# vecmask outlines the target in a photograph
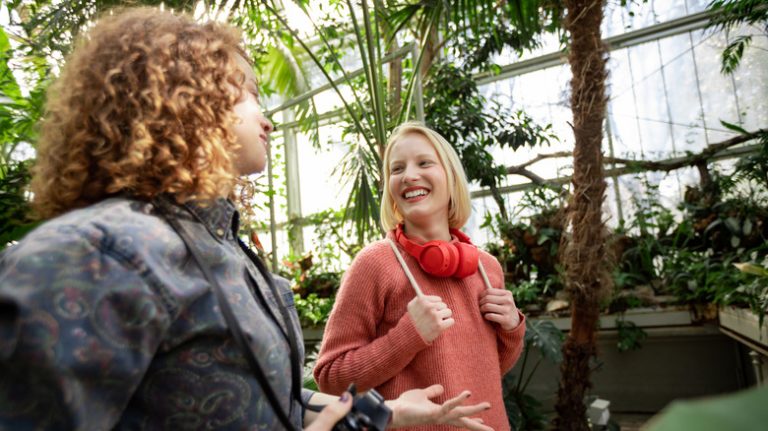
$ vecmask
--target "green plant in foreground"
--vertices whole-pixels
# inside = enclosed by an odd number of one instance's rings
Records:
[[[505,405],[512,429],[519,430],[541,430],[546,428],[546,418],[541,409],[541,403],[536,399],[525,392],[539,366],[545,359],[555,364],[562,362],[562,347],[563,333],[549,321],[542,321],[526,320],[526,329],[523,356],[519,375],[509,373],[503,379],[502,385]],[[539,354],[536,362],[531,369],[527,371],[528,360],[531,356],[531,352],[534,347],[538,350]]]

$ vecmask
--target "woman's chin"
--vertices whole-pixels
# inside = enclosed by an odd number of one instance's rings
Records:
[[[243,177],[247,176],[256,175],[263,173],[265,166],[236,166],[236,170],[239,176]]]

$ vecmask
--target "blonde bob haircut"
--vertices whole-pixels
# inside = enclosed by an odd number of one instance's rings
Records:
[[[389,138],[383,159],[383,183],[384,191],[381,203],[381,224],[386,231],[392,230],[404,220],[397,208],[393,197],[390,193],[388,184],[390,176],[389,166],[392,149],[404,136],[411,134],[418,134],[424,136],[434,147],[441,163],[446,172],[450,199],[449,215],[449,227],[458,229],[464,226],[471,213],[471,205],[467,179],[460,160],[456,152],[443,136],[419,122],[406,122],[397,127]]]
[[[245,75],[238,64],[238,56],[245,57],[239,30],[224,24],[195,22],[191,17],[151,8],[121,9],[103,17],[80,37],[73,51],[68,57],[59,77],[49,90],[38,146],[38,155],[31,185],[37,217],[46,218],[120,194],[148,200],[160,194],[170,194],[179,202],[191,199],[211,199],[230,195],[238,181],[232,157],[239,147],[231,128],[238,120],[232,110],[241,96]]]

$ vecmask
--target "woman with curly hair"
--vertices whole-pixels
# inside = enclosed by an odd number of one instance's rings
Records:
[[[238,239],[238,213],[231,199],[240,176],[263,171],[272,125],[261,110],[255,76],[242,47],[239,31],[218,23],[198,24],[188,17],[152,9],[131,9],[103,18],[79,41],[49,94],[32,181],[34,206],[41,217],[50,219],[0,256],[0,429],[299,429],[328,429],[350,410],[350,393],[338,398],[301,389],[300,365],[304,355],[291,289],[268,273],[260,260]],[[392,426],[432,422],[479,425],[466,417],[487,408],[487,403],[465,406],[466,392],[440,405],[429,401],[443,392],[437,385],[407,392],[387,404],[392,410]],[[319,413],[305,410],[312,405],[328,405]]]

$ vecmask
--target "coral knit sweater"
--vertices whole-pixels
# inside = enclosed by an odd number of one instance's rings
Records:
[[[483,419],[485,424],[497,430],[510,430],[503,401],[501,384],[502,376],[511,369],[521,353],[525,329],[524,317],[520,314],[521,322],[514,330],[505,331],[497,324],[484,319],[479,308],[479,297],[486,288],[479,272],[462,279],[433,277],[423,271],[416,260],[399,247],[405,261],[425,295],[439,295],[452,311],[455,324],[430,343],[426,343],[417,331],[407,311],[407,305],[415,295],[414,291],[388,243],[384,240],[371,244],[359,253],[345,274],[326,328],[314,375],[320,389],[326,393],[341,394],[354,381],[360,391],[375,388],[387,399],[392,399],[409,389],[422,388],[438,383],[443,385],[445,393],[433,401],[441,403],[468,388],[472,394],[467,403],[490,402],[492,408],[477,415]],[[497,259],[480,250],[480,257],[492,286],[503,289],[503,274]],[[446,425],[432,425],[412,428],[420,430],[456,430]],[[387,237],[395,239],[391,231]]]

